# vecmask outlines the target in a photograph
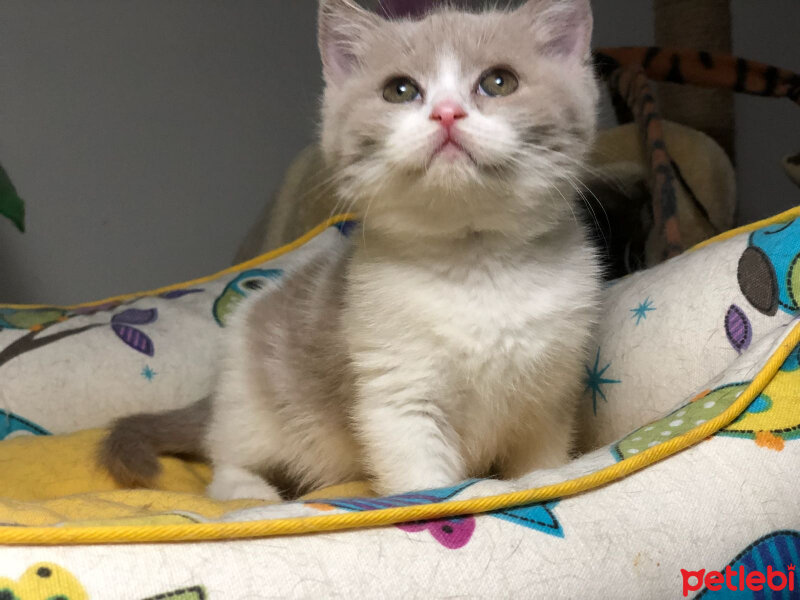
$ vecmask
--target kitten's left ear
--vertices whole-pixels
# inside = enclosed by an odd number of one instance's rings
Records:
[[[529,0],[516,12],[528,21],[533,29],[535,37],[539,42],[543,52],[559,57],[581,60],[585,59],[590,55],[593,26],[593,18],[590,0]]]
[[[363,41],[369,31],[374,30],[381,22],[380,17],[358,6],[354,0],[320,0],[318,18],[318,39],[326,83],[337,85],[341,84],[358,64],[360,51],[362,51]]]

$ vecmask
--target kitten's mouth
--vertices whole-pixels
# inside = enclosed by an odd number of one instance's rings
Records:
[[[432,153],[428,162],[429,167],[437,157],[450,162],[465,158],[477,166],[477,162],[473,155],[460,143],[450,135],[447,135],[437,148]]]

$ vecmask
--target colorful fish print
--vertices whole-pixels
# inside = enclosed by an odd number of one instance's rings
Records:
[[[465,517],[454,517],[452,518],[402,524],[396,525],[400,529],[412,533],[424,531],[428,531],[438,543],[449,549],[458,549],[463,547],[469,542],[476,527],[476,522],[474,516],[467,516]]]
[[[22,435],[34,435],[43,436],[50,435],[50,432],[38,425],[16,414],[0,410],[0,440],[8,439]]]
[[[777,451],[783,450],[786,441],[800,438],[800,397],[796,392],[800,387],[800,345],[791,353],[775,376],[762,392],[736,420],[715,435],[752,439],[761,447]],[[727,410],[748,386],[750,381],[723,385],[713,390],[701,393],[688,403],[661,419],[638,429],[613,446],[612,453],[620,461],[681,435],[710,420]]]
[[[215,301],[213,307],[213,315],[216,321],[220,326],[224,327],[227,319],[241,300],[252,294],[261,290],[271,281],[278,279],[283,275],[283,271],[279,269],[251,269],[241,273],[229,283]]]
[[[772,225],[754,232],[750,236],[748,246],[740,258],[738,266],[738,280],[741,291],[750,304],[761,313],[770,316],[775,315],[779,309],[794,316],[800,309],[800,218],[786,223]]]
[[[315,501],[307,503],[322,508],[339,508],[351,511],[366,511],[437,503],[449,500],[459,493],[480,480],[472,479],[455,486],[379,498],[349,498]],[[402,524],[397,527],[410,532],[428,531],[442,546],[451,549],[461,548],[471,539],[476,523],[474,517],[468,516]],[[559,501],[550,502],[494,511],[486,514],[532,529],[558,537],[564,537],[564,533],[552,510]]]
[[[748,546],[719,572],[724,576],[729,568],[732,573],[728,573],[728,581],[720,585],[720,590],[704,588],[696,595],[695,599],[713,600],[734,599],[749,599],[778,600],[798,597],[799,582],[795,569],[800,563],[800,532],[792,530],[781,530],[769,534],[757,540]],[[748,575],[753,572],[767,573],[768,567],[783,574],[785,579],[775,575],[772,583],[776,588],[780,587],[784,589],[771,589],[769,585],[763,585],[763,590],[749,590],[742,579],[746,580]],[[793,579],[792,584],[793,590],[789,589],[790,585],[789,576]],[[730,587],[737,588],[732,591]]]

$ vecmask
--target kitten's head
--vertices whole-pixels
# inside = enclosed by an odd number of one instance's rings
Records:
[[[567,189],[578,173],[594,135],[598,91],[589,59],[592,22],[589,0],[530,0],[514,11],[488,11],[476,15],[445,7],[419,19],[387,20],[360,7],[351,0],[320,0],[320,44],[326,84],[321,145],[336,175],[340,194],[365,218],[368,227],[433,235],[486,230],[519,233],[552,223],[571,210]]]

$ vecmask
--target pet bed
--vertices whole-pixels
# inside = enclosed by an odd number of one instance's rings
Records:
[[[74,307],[0,306],[0,492],[0,597],[21,600],[55,598],[171,599],[364,596],[653,597],[724,593],[698,571],[779,571],[789,577],[800,557],[800,353],[800,207],[769,220],[729,232],[660,265],[609,284],[597,343],[586,366],[579,441],[587,453],[567,467],[533,473],[514,481],[472,480],[451,487],[375,499],[365,483],[349,483],[294,502],[271,504],[256,501],[214,502],[201,495],[210,470],[199,464],[164,458],[164,471],[155,490],[120,490],[92,461],[103,428],[115,417],[136,411],[176,408],[210,393],[220,336],[232,306],[256,287],[264,294],[280,288],[287,276],[336,244],[347,244],[354,224],[347,216],[336,217],[286,247],[213,276],[159,290]]]

